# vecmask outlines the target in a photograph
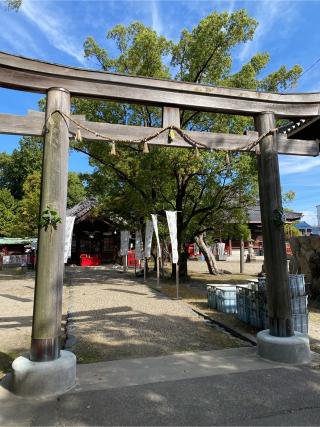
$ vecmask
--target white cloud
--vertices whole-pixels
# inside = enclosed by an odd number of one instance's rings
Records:
[[[260,46],[265,38],[273,34],[276,29],[279,34],[281,33],[282,37],[286,37],[290,31],[290,25],[288,25],[292,19],[294,8],[293,4],[281,1],[260,0],[260,1],[256,3],[257,10],[253,17],[258,21],[259,24],[255,33],[253,40],[246,42],[237,54],[238,59],[242,62],[244,62],[249,59],[260,50]]]
[[[320,166],[320,157],[303,157],[303,158],[302,162],[299,157],[294,157],[284,160],[280,160],[280,171],[281,175],[287,175],[307,172],[315,168],[319,168]]]
[[[154,0],[153,0],[149,2],[151,10],[152,23],[152,27],[158,34],[162,34],[163,28],[162,24],[158,7],[158,2]]]
[[[35,2],[28,0],[24,0],[23,4],[20,11],[23,15],[37,27],[53,47],[73,57],[81,64],[85,64],[85,60],[83,56],[82,45],[80,41],[76,39],[76,37],[71,35],[71,29],[69,32],[68,29],[72,28],[71,23],[61,12],[61,10],[57,13],[51,10],[48,2]]]
[[[44,54],[43,50],[40,48],[31,35],[19,22],[15,21],[10,27],[10,31],[1,31],[0,36],[0,40],[2,39],[14,52],[20,55],[30,56],[34,56],[38,58],[42,58]],[[11,17],[0,15],[0,24],[1,28],[5,28],[11,20]]]
[[[310,210],[306,210],[302,212],[303,214],[302,220],[306,222],[310,225],[313,226],[317,226],[317,217],[316,210],[312,211]]]

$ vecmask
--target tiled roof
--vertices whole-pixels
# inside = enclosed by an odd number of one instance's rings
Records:
[[[301,230],[301,229],[305,230],[303,229],[309,229],[311,230],[312,228],[313,227],[304,221],[302,221],[296,224],[295,225],[296,228]]]
[[[67,209],[66,215],[69,216],[74,216],[75,218],[75,222],[80,222],[85,219],[85,218],[90,211],[91,211],[93,207],[97,205],[97,199],[93,197],[90,197],[79,203],[71,208]]]
[[[248,222],[251,223],[261,223],[261,217],[260,208],[257,204],[256,206],[248,208],[247,210],[248,216]],[[286,222],[291,222],[300,220],[302,216],[302,213],[287,211],[289,212],[285,212],[286,220]]]

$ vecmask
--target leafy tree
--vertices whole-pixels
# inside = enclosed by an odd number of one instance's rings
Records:
[[[244,221],[244,207],[253,201],[257,191],[255,158],[248,154],[206,152],[197,156],[195,152],[178,149],[153,148],[148,155],[142,155],[140,147],[117,145],[118,156],[111,155],[109,150],[101,150],[101,143],[84,142],[77,147],[92,156],[91,162],[95,170],[89,181],[89,190],[99,195],[105,213],[118,215],[134,227],[143,222],[151,212],[164,216],[165,209],[178,211],[178,234],[180,257],[180,271],[186,275],[184,244],[205,233],[221,233],[221,225],[235,220]],[[260,80],[259,76],[270,60],[268,53],[258,53],[236,73],[231,73],[232,61],[231,52],[234,47],[253,38],[258,23],[248,16],[245,10],[239,10],[230,14],[214,12],[202,20],[191,31],[183,30],[179,41],[175,43],[166,39],[140,23],[134,23],[128,26],[118,25],[107,33],[107,38],[113,40],[118,50],[118,55],[113,57],[91,37],[84,42],[85,56],[96,59],[103,70],[154,77],[171,78],[192,82],[253,89],[278,91],[294,85],[301,72],[301,67],[295,66],[289,70],[283,67]],[[89,120],[158,127],[161,122],[161,111],[155,107],[121,104],[114,102],[76,100],[74,104],[74,110],[87,116]],[[203,131],[241,133],[245,128],[253,125],[252,118],[181,110],[181,127]],[[171,54],[171,69],[166,65]]]
[[[38,228],[38,223],[40,200],[41,172],[36,171],[28,175],[23,184],[23,195],[22,199],[18,202],[17,217],[16,224],[12,231],[15,236],[36,236]]]
[[[0,236],[10,236],[14,227],[16,219],[16,214],[17,204],[15,198],[11,194],[9,190],[5,189],[0,189]]]
[[[0,191],[2,191],[3,199],[5,202],[5,195],[10,195],[6,204],[6,214],[4,213],[3,227],[0,228],[0,234],[4,235],[21,236],[35,236],[37,233],[40,198],[41,176],[43,141],[39,138],[23,137],[19,143],[19,148],[13,150],[12,154],[0,153]],[[73,172],[69,172],[68,179],[67,207],[71,207],[84,199],[86,195],[86,190],[83,184],[83,180],[80,174]]]
[[[85,199],[86,195],[86,190],[83,184],[82,178],[80,177],[82,176],[75,172],[69,172],[68,177],[68,184],[67,203],[67,207],[69,208],[79,203]]]
[[[8,9],[15,10],[13,11],[18,11],[20,8],[22,4],[23,0],[5,0],[5,2],[7,5]]]
[[[12,154],[10,155],[6,153],[0,153],[0,188],[7,188],[15,198],[21,200],[23,193],[23,184],[26,178],[35,171],[41,171],[42,157],[42,151],[43,143],[41,138],[23,137],[19,142],[19,148],[13,150]]]

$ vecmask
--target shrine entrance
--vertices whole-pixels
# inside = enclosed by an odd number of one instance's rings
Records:
[[[65,366],[60,353],[59,340],[61,321],[61,313],[64,260],[63,256],[66,208],[69,138],[76,136],[80,128],[84,139],[111,142],[113,147],[117,142],[148,145],[166,146],[200,150],[247,151],[256,153],[258,167],[259,187],[265,258],[270,330],[258,337],[258,352],[264,357],[286,362],[289,354],[296,354],[295,362],[305,362],[309,357],[309,344],[307,338],[297,336],[293,330],[291,314],[278,158],[278,154],[313,156],[319,156],[318,133],[320,94],[283,94],[265,93],[239,89],[222,88],[181,82],[114,74],[62,66],[15,56],[0,52],[0,87],[46,94],[46,113],[31,112],[26,116],[0,114],[0,133],[36,136],[44,136],[44,149],[41,197],[41,226],[39,232],[38,255],[30,360],[34,380],[44,366],[41,362],[59,363],[60,381],[66,380],[69,386],[74,381],[75,369],[75,359],[69,360]],[[70,97],[96,98],[162,107],[163,119],[162,128],[153,128],[90,122],[83,116],[72,116],[70,109]],[[195,111],[203,111],[254,117],[256,130],[243,135],[188,131],[180,129],[180,108]],[[23,388],[29,378],[20,374],[18,363],[14,367],[14,379],[17,389]],[[287,128],[276,128],[276,118],[286,118],[294,123]],[[57,371],[53,363],[52,376],[56,375]]]

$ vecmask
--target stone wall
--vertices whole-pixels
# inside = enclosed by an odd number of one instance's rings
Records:
[[[305,275],[306,282],[310,284],[310,292],[313,297],[316,297],[320,295],[320,236],[302,236],[298,237],[293,237],[289,240],[293,255],[290,264],[290,273],[297,274],[301,273]]]

